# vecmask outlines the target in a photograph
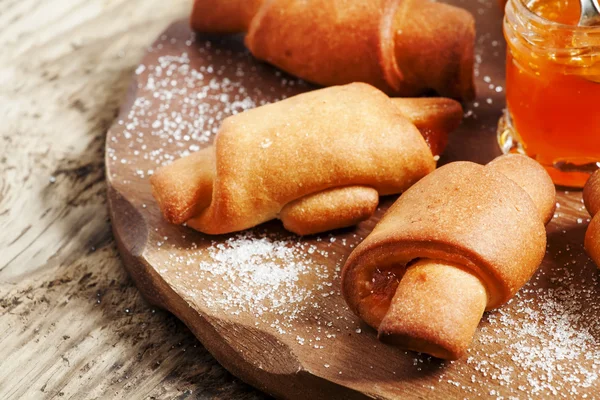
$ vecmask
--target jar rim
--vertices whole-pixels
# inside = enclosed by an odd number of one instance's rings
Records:
[[[600,25],[588,26],[570,25],[550,20],[539,15],[532,11],[527,5],[527,0],[510,0],[509,3],[513,5],[519,13],[535,23],[539,24],[546,27],[552,27],[556,29],[569,30],[575,32],[600,32]]]

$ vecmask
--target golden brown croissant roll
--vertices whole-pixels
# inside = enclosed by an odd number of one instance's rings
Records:
[[[596,171],[590,178],[586,184],[583,191],[583,197],[586,208],[592,217],[591,221],[587,229],[584,242],[584,246],[587,252],[597,265],[600,266],[600,218],[596,216],[600,208],[600,171]]]
[[[473,71],[475,26],[473,16],[466,10],[427,0],[376,0],[362,1],[328,0],[195,0],[190,23],[197,31],[226,33],[248,32],[245,41],[253,55],[303,79],[326,86],[365,81],[394,96],[414,96],[433,90],[443,96],[467,100],[474,97]]]
[[[511,298],[530,278],[540,264],[545,254],[546,236],[545,225],[553,214],[555,199],[554,185],[543,167],[529,158],[521,155],[505,155],[484,166],[468,162],[457,162],[445,165],[415,184],[398,199],[370,234],[350,255],[343,269],[342,287],[345,298],[352,311],[378,331],[379,338],[411,350],[423,352],[445,359],[458,359],[466,351],[484,311],[497,307]]]
[[[436,131],[435,138],[444,137],[461,122],[462,112],[459,104],[449,99],[427,99],[393,100],[369,85],[358,83],[309,92],[227,118],[223,123],[213,146],[191,155],[160,169],[151,177],[152,191],[167,221],[179,224],[184,222],[201,232],[217,234],[242,230],[279,217],[288,230],[300,234],[310,234],[353,225],[370,217],[378,205],[379,195],[400,193],[434,169],[435,162],[430,150],[414,124],[403,116],[402,110],[412,116],[423,131]],[[439,141],[432,146],[440,149]]]

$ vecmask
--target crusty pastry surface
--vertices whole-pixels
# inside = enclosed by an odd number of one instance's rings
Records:
[[[223,33],[248,32],[245,41],[253,55],[303,79],[326,86],[358,82],[365,82],[377,87],[389,94],[397,96],[416,96],[433,90],[443,96],[466,100],[474,97],[473,77],[475,26],[473,15],[463,9],[427,0],[380,0],[358,1],[335,0],[195,0],[190,23],[197,31]]]
[[[600,219],[597,215],[600,208],[600,171],[595,171],[586,184],[583,191],[583,197],[586,208],[592,217],[587,229],[584,242],[585,250],[598,266],[600,266]]]
[[[542,166],[524,155],[506,155],[484,166],[468,162],[456,162],[445,165],[424,178],[405,192],[392,206],[370,234],[350,255],[343,270],[342,283],[343,292],[349,306],[359,317],[379,331],[380,337],[408,348],[451,359],[459,358],[466,350],[484,310],[496,308],[507,301],[528,281],[539,266],[545,254],[546,238],[545,225],[553,215],[555,200],[554,184]]]
[[[384,93],[366,84],[357,83],[305,93],[273,104],[254,109],[225,119],[212,147],[160,169],[151,179],[154,194],[165,217],[173,223],[187,222],[188,226],[209,234],[219,234],[243,230],[275,218],[282,218],[286,226],[296,233],[305,234],[349,226],[369,217],[375,208],[373,190],[380,195],[401,193],[435,168],[435,161],[429,148],[419,131]]]

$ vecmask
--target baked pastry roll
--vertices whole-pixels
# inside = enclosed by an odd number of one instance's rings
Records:
[[[371,233],[350,255],[343,269],[341,290],[351,310],[377,331],[380,339],[408,349],[426,353],[444,359],[458,359],[465,353],[485,310],[494,309],[509,300],[530,278],[540,265],[546,250],[545,224],[551,219],[555,205],[555,188],[545,169],[531,158],[519,155],[505,155],[484,166],[469,162],[456,162],[445,165],[416,183],[395,202]]]
[[[353,225],[370,217],[378,206],[379,196],[400,193],[436,168],[433,154],[416,126],[403,116],[403,112],[409,113],[433,143],[432,147],[441,148],[448,132],[460,123],[462,112],[459,103],[446,99],[392,100],[379,90],[366,84],[356,83],[306,93],[226,118],[217,134],[214,145],[159,169],[151,178],[152,192],[168,222],[179,224],[186,222],[188,226],[208,234],[220,234],[243,230],[276,218],[281,219],[285,228],[297,234],[306,235]]]
[[[191,17],[191,25],[196,31],[225,33],[248,32],[244,42],[254,56],[308,81],[327,86],[359,82],[366,82],[393,96],[416,96],[432,90],[443,96],[466,100],[474,97],[473,76],[475,25],[473,16],[465,10],[445,4],[424,0],[371,0],[367,1],[329,0],[195,0]]]
[[[596,216],[600,208],[600,171],[595,171],[586,184],[583,191],[583,197],[585,206],[592,218],[585,235],[584,244],[585,250],[598,266],[600,266],[600,219]]]

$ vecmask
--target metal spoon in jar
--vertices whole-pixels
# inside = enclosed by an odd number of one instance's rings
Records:
[[[580,19],[578,25],[581,26],[591,26],[600,25],[600,6],[597,0],[580,0],[581,12]]]

